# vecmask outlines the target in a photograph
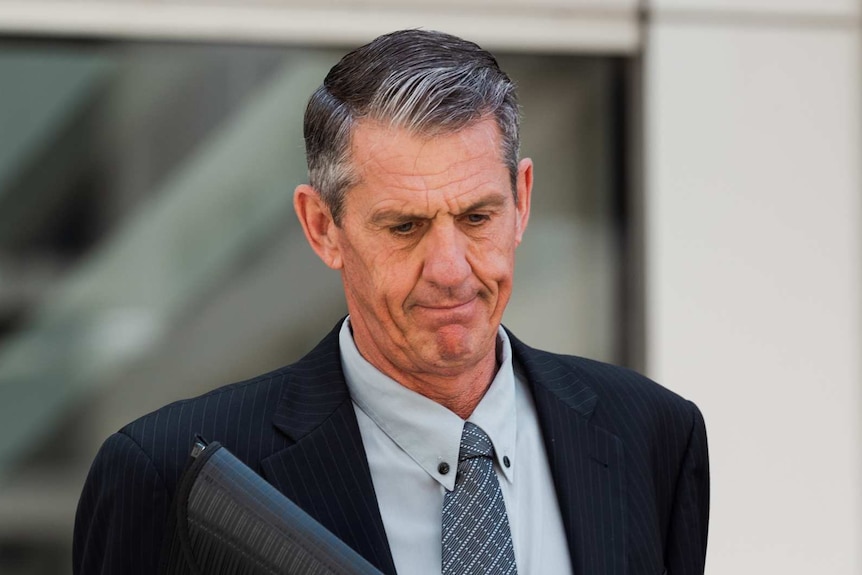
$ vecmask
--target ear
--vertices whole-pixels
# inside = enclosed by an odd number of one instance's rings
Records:
[[[340,231],[334,222],[329,209],[316,190],[307,184],[301,184],[295,189],[294,198],[294,206],[295,210],[308,242],[324,263],[329,267],[336,270],[342,268],[342,260],[338,235]]]
[[[517,197],[516,208],[517,212],[516,231],[516,245],[520,244],[527,226],[530,214],[531,194],[533,183],[533,164],[530,158],[525,158],[519,161],[517,180]]]

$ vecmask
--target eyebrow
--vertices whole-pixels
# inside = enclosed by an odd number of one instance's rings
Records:
[[[390,225],[394,223],[420,219],[428,219],[427,215],[402,211],[397,209],[383,209],[372,216],[370,220],[372,224],[379,225]],[[480,199],[467,207],[455,216],[471,213],[490,208],[494,209],[503,207],[509,199],[509,195],[495,195],[497,194]]]
[[[469,213],[489,208],[499,208],[504,207],[511,197],[509,194],[496,194],[482,198],[469,206],[461,213],[464,214]]]

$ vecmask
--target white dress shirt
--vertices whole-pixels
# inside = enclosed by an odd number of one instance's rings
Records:
[[[408,575],[431,575],[441,573],[441,518],[444,492],[454,489],[463,419],[443,406],[401,385],[379,371],[361,356],[353,340],[348,318],[342,325],[340,336],[341,361],[354,406],[382,518],[397,572]],[[519,574],[571,574],[571,567],[565,534],[535,408],[527,384],[513,370],[511,346],[505,331],[500,327],[497,350],[500,367],[488,390],[468,420],[482,428],[490,436],[495,452],[495,468],[507,510]],[[448,473],[441,473],[440,463],[448,463]]]

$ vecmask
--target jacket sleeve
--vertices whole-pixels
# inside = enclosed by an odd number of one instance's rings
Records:
[[[116,574],[131,575],[156,574],[169,505],[168,497],[162,479],[150,458],[130,437],[122,433],[116,433],[108,438],[100,450],[89,472],[77,510],[73,542],[73,571],[75,575]]]
[[[700,575],[704,574],[709,514],[709,492],[710,486],[708,452],[705,426],[703,418],[697,407],[690,403],[692,410],[692,422],[686,451],[678,477],[672,509],[667,539],[665,543],[665,561],[667,575]]]

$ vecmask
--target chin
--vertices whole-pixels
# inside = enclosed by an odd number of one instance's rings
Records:
[[[483,350],[473,331],[461,326],[453,326],[436,331],[436,355],[442,367],[460,368],[474,364],[494,349],[492,345],[489,350]]]

